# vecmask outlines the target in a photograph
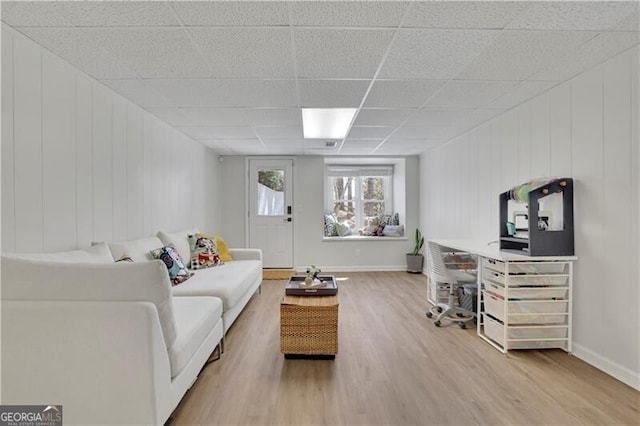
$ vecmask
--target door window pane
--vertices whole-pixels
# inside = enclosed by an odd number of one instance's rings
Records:
[[[257,174],[258,178],[256,195],[257,197],[257,214],[261,216],[283,216],[285,211],[284,206],[284,182],[285,174],[284,170],[259,170]]]

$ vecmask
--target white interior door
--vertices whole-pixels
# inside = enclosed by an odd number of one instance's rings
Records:
[[[263,254],[263,267],[268,268],[293,268],[293,224],[292,175],[293,161],[289,159],[249,159],[249,232],[249,247],[261,249]]]

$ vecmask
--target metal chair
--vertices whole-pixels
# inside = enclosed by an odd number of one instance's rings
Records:
[[[458,288],[464,284],[472,283],[476,283],[477,279],[474,275],[464,271],[451,269],[446,268],[439,245],[429,241],[427,248],[427,269],[429,278],[433,286],[444,285],[448,287],[448,298],[447,303],[438,303],[426,312],[426,316],[430,318],[435,317],[434,325],[439,327],[445,319],[455,322],[462,328],[466,328],[466,323],[476,317],[476,313],[460,307],[456,302],[458,295]]]

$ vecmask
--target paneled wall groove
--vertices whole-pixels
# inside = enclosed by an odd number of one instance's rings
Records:
[[[573,318],[574,354],[635,388],[640,389],[640,275],[639,261],[640,161],[638,127],[638,60],[640,48],[636,46],[503,114],[441,147],[430,150],[421,156],[421,185],[429,202],[421,212],[420,224],[429,238],[472,238],[489,242],[497,239],[499,222],[495,212],[498,193],[540,175],[570,176],[575,179],[575,241],[578,260],[575,266]],[[478,167],[464,167],[460,152],[468,151],[468,141],[474,141],[479,152],[471,157]],[[451,193],[466,194],[471,181],[478,197],[466,199],[467,205],[462,205]],[[487,153],[498,145],[502,151]],[[472,230],[466,223],[478,224]],[[466,229],[466,235],[461,235],[460,229]],[[518,166],[514,171],[510,160]],[[496,144],[495,138],[503,139]]]
[[[219,206],[215,198],[219,191],[218,165],[216,153],[182,134],[9,27],[2,24],[2,252],[34,252],[67,250],[89,246],[94,241],[122,240],[154,235],[159,230],[173,231],[195,226],[210,232],[218,231]]]

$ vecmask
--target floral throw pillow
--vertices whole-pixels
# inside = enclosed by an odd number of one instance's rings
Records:
[[[221,265],[224,263],[217,249],[216,242],[211,238],[202,234],[196,234],[194,235],[189,235],[189,243],[191,255],[190,265],[191,269],[201,269]]]
[[[173,285],[177,285],[189,279],[193,274],[188,271],[174,246],[171,243],[170,245],[157,249],[151,250],[150,253],[153,259],[158,259],[163,261],[168,271],[170,279]]]

